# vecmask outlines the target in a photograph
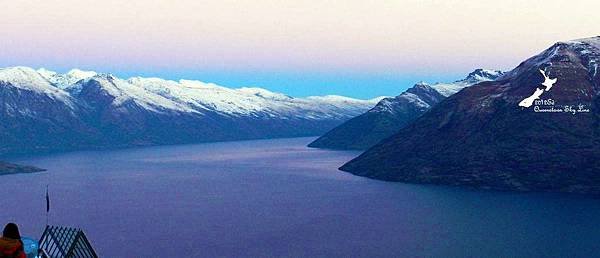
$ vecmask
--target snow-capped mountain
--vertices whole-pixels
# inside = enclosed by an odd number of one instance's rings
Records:
[[[374,145],[381,140],[390,136],[417,118],[447,97],[467,87],[481,82],[494,80],[503,74],[501,71],[497,71],[484,69],[478,69],[468,74],[467,78],[450,83],[440,83],[430,84],[423,82],[419,82],[398,96],[393,98],[387,98],[383,99],[373,108],[367,112],[348,121],[333,129],[310,144],[308,147],[336,149],[366,149]]]
[[[16,67],[10,68],[0,69],[0,82],[1,82],[8,86],[8,84],[16,89],[27,91],[31,91],[40,94],[45,95],[55,100],[64,102],[65,103],[71,105],[73,101],[69,95],[69,94],[56,87],[41,74],[30,68],[24,67]]]
[[[469,87],[447,98],[409,125],[376,145],[357,158],[342,166],[342,170],[366,177],[403,182],[460,185],[508,190],[533,191],[553,191],[600,194],[600,115],[600,75],[597,70],[600,59],[600,36],[557,43],[541,53],[528,59],[496,80]],[[521,102],[537,91],[538,95],[531,107],[520,106]]]
[[[466,87],[482,82],[487,81],[491,81],[495,80],[499,77],[504,74],[503,72],[498,70],[481,69],[477,69],[472,72],[468,74],[466,78],[456,81],[452,83],[437,83],[430,86],[441,94],[446,97],[454,94]]]
[[[113,75],[75,69],[63,74],[43,69],[36,70],[26,67],[8,67],[0,70],[0,118],[3,122],[0,126],[0,153],[24,151],[115,146],[163,144],[262,138],[318,135],[347,120],[373,107],[381,99],[361,100],[335,96],[296,98],[258,88],[248,88],[232,89],[214,84],[190,80],[173,81],[156,78],[137,77],[122,79]]]
[[[374,105],[378,99],[368,100],[360,100],[337,96],[311,97],[305,98],[293,98],[280,93],[276,93],[260,88],[249,88],[231,89],[213,84],[196,81],[182,80],[178,82],[154,78],[144,78],[136,77],[126,80],[129,84],[176,103],[180,103],[195,111],[200,113],[204,110],[216,111],[229,116],[262,116],[292,118],[323,119],[347,118],[351,114],[357,115],[367,107]]]

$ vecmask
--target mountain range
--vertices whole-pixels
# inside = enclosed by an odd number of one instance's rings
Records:
[[[484,69],[478,69],[468,74],[467,78],[450,83],[438,83],[430,85],[424,82],[418,83],[401,94],[396,97],[383,99],[374,107],[365,113],[353,118],[331,130],[308,145],[310,147],[331,149],[354,150],[365,150],[382,140],[392,135],[400,129],[404,127],[430,109],[444,99],[467,87],[481,82],[494,80],[503,74],[501,71],[497,71]]]
[[[600,194],[600,112],[600,75],[597,70],[600,59],[600,36],[556,43],[543,52],[524,61],[511,71],[493,81],[480,83],[464,89],[440,102],[430,110],[392,136],[374,146],[358,157],[342,166],[341,170],[365,177],[401,182],[459,185],[505,190],[536,191],[553,191],[592,194]],[[522,105],[522,101],[533,96],[532,106]]]
[[[75,69],[63,74],[43,69],[34,69],[27,67],[8,67],[0,70],[0,150],[0,154],[88,148],[100,148],[250,139],[320,135],[343,122],[372,108],[381,98],[366,100],[353,99],[340,96],[321,96],[296,98],[254,87],[232,89],[214,84],[190,80],[175,81],[156,78],[137,77],[122,79],[110,74]]]

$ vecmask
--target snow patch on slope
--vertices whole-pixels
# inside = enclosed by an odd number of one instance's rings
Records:
[[[585,66],[587,62],[587,69],[592,77],[596,76],[596,66],[599,61],[600,63],[600,36],[596,37],[588,38],[559,42],[537,55],[526,60],[514,69],[500,78],[502,80],[511,79],[518,75],[523,73],[525,69],[533,67],[537,69],[544,69],[549,66],[552,66],[552,60],[567,61],[572,57],[575,56],[579,57]]]
[[[168,111],[174,111],[188,113],[197,113],[199,112],[184,104],[179,103],[132,84],[127,81],[117,78],[109,74],[97,74],[92,77],[82,80],[68,87],[73,92],[81,91],[84,86],[91,81],[95,82],[108,94],[114,97],[112,105],[117,106],[121,106],[128,101],[132,101],[147,110],[160,113]]]
[[[0,81],[11,85],[17,88],[32,91],[46,95],[56,100],[61,101],[70,106],[73,107],[73,101],[69,94],[59,88],[56,87],[41,74],[37,71],[28,67],[9,67],[0,69]]]
[[[415,94],[407,92],[405,92],[399,97],[405,99],[410,103],[414,104],[416,106],[424,108],[430,108],[430,105],[424,101],[418,96]]]
[[[184,103],[193,108],[216,111],[226,115],[235,116],[261,116],[295,118],[308,118],[312,119],[337,117],[357,114],[373,106],[377,102],[370,100],[359,100],[337,96],[331,96],[300,98],[295,98],[279,93],[275,93],[261,88],[249,87],[237,89],[226,88],[215,84],[189,80],[172,81],[155,78],[134,77],[127,80],[131,84],[180,103]],[[360,110],[354,113],[353,109]]]
[[[473,84],[465,82],[456,82],[454,83],[438,83],[431,86],[433,88],[441,94],[446,97],[447,97],[456,93],[464,88],[469,86]]]
[[[371,108],[382,99],[361,100],[332,95],[297,98],[255,87],[248,87],[233,89],[210,83],[192,80],[181,80],[177,81],[154,78],[134,77],[127,79],[121,79],[112,75],[74,69],[64,74],[57,73],[43,68],[36,70],[26,67],[0,69],[0,80],[9,82],[15,86],[45,94],[69,103],[87,87],[98,86],[104,93],[113,97],[112,106],[122,106],[131,101],[143,108],[153,112],[179,112],[203,114],[209,112],[216,112],[226,116],[239,117],[277,117],[287,119],[301,118],[306,119],[332,119],[347,118],[358,115]]]
[[[411,88],[394,98],[384,98],[372,109],[367,112],[381,113],[380,112],[386,113],[407,112],[403,109],[410,107],[420,110],[428,110],[439,100],[440,96],[447,97],[456,93],[465,88],[481,82],[495,80],[504,73],[500,71],[485,69],[476,69],[465,78],[451,83],[438,83],[431,85],[422,81],[417,83]]]
[[[498,70],[482,69],[477,69],[472,72],[464,79],[456,81],[452,83],[437,83],[431,86],[441,94],[446,97],[452,95],[465,88],[473,85],[479,83],[486,81],[492,81],[498,78],[504,74],[503,72]]]
[[[47,80],[59,88],[64,89],[77,82],[81,80],[88,79],[98,74],[92,71],[85,71],[77,69],[73,69],[65,74],[56,73],[56,72],[48,70],[44,68],[41,68],[36,71],[39,73]]]

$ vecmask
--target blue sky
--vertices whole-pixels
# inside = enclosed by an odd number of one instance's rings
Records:
[[[251,71],[247,72],[233,71],[153,71],[144,72],[120,70],[114,74],[121,77],[141,76],[148,77],[158,77],[175,80],[182,79],[193,79],[205,82],[210,82],[233,88],[242,87],[259,87],[297,97],[302,97],[314,95],[340,95],[364,99],[372,98],[380,96],[396,96],[419,81],[435,82],[442,81],[452,81],[464,78],[468,72],[463,75],[453,74],[433,74],[411,75],[399,73],[374,73],[328,72],[324,73],[303,71],[299,72],[287,72]]]
[[[467,1],[417,0],[391,1],[387,0],[305,1],[265,0],[261,1],[239,0],[232,1],[108,0],[99,2],[75,0],[25,0],[2,3],[0,67],[21,65],[60,71],[77,68],[113,73],[121,77],[136,76],[152,76],[170,79],[195,79],[231,87],[257,86],[295,96],[335,94],[361,98],[398,94],[418,81],[447,82],[460,79],[476,68],[508,70],[559,41],[589,37],[598,35],[600,1],[594,0],[499,1],[495,0]]]
[[[53,65],[49,62],[42,66],[42,62],[25,64],[20,63],[16,65],[30,66],[37,69],[42,67],[56,72],[65,73],[74,68],[85,70],[91,70],[103,73],[111,73],[121,78],[127,78],[136,76],[149,77],[156,77],[173,80],[186,79],[213,83],[230,88],[249,87],[259,87],[295,97],[302,97],[320,95],[339,95],[362,99],[367,99],[382,96],[396,96],[419,81],[425,81],[429,83],[442,82],[450,82],[464,78],[472,70],[467,70],[463,73],[441,73],[437,72],[413,74],[392,71],[386,72],[327,71],[320,72],[308,71],[247,71],[225,70],[217,71],[206,69],[191,70],[187,69],[160,69],[152,70],[141,67],[125,67],[113,64],[106,67],[98,67],[85,64],[78,64],[78,66],[69,66],[61,63]],[[0,62],[4,66],[14,66],[17,61],[5,60]]]

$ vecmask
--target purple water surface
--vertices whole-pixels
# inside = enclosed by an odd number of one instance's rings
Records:
[[[45,186],[49,183],[51,202],[50,224],[78,227],[83,229],[101,257],[401,257],[599,257],[600,229],[600,200],[586,197],[557,194],[533,194],[483,191],[446,187],[383,182],[353,176],[336,169],[360,153],[354,152],[320,150],[303,147],[314,138],[283,139],[154,147],[104,151],[88,151],[10,158],[9,161],[35,165],[49,170],[43,173],[0,176],[0,223],[14,221],[19,224],[23,235],[38,237],[45,226]]]

